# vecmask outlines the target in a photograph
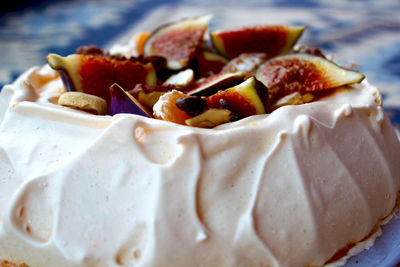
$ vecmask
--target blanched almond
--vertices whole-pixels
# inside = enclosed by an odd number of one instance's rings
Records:
[[[73,92],[67,92],[62,94],[58,100],[59,105],[65,106],[85,111],[99,115],[103,115],[107,114],[107,105],[106,101],[102,98],[97,96],[79,92],[71,91]]]

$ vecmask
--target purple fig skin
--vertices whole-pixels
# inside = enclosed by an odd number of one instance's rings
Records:
[[[237,85],[243,81],[244,73],[239,72],[237,73],[226,73],[213,75],[206,78],[203,84],[202,82],[199,86],[192,88],[185,93],[195,96],[197,95],[202,96],[209,96],[215,93],[219,90],[223,90],[230,87]]]
[[[61,77],[63,83],[65,87],[66,91],[77,91],[72,80],[67,71],[63,69],[58,69],[60,70],[57,70]]]
[[[114,115],[120,113],[125,113],[136,114],[142,116],[151,118],[153,117],[149,111],[142,105],[136,99],[117,84],[113,84],[110,88],[111,101],[109,107],[109,114],[113,116]]]

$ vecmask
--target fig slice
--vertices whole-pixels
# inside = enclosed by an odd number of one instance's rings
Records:
[[[114,115],[120,113],[126,113],[135,114],[147,117],[152,118],[151,112],[145,107],[134,97],[126,91],[118,84],[115,83],[109,87],[111,99],[109,107],[109,111],[110,115]]]
[[[259,25],[257,26],[253,26],[241,27],[224,30],[217,30],[210,33],[212,43],[216,50],[222,54],[230,58],[234,58],[243,53],[265,53],[272,57],[291,49],[300,37],[305,29],[304,26],[271,25]]]
[[[155,85],[157,80],[155,71],[151,63],[144,64],[136,63],[126,59],[121,60],[113,59],[101,56],[92,55],[74,54],[64,57],[54,54],[49,54],[46,59],[49,65],[60,73],[67,91],[77,91],[98,96],[104,99],[109,103],[110,99],[109,88],[112,84],[117,83],[125,88],[133,88],[136,84],[141,83]]]
[[[187,67],[199,48],[203,41],[204,34],[208,27],[208,24],[211,18],[211,15],[189,18],[163,25],[153,31],[146,41],[144,47],[144,54],[147,56],[155,55],[165,57],[167,60],[167,69],[178,70]]]
[[[250,78],[259,65],[268,59],[268,55],[264,53],[242,53],[237,57],[231,60],[222,68],[221,73],[230,73],[241,72],[245,73],[245,79]]]
[[[228,62],[228,59],[218,54],[208,51],[199,51],[196,56],[197,64],[197,68],[199,77],[207,77],[211,75],[219,73],[222,69]]]
[[[254,76],[268,88],[269,95],[272,102],[294,92],[298,92],[302,95],[308,93],[313,94],[322,91],[345,85],[361,82],[365,76],[359,72],[343,68],[328,60],[321,57],[308,54],[290,54],[286,55],[280,56],[271,59],[259,66]]]
[[[218,91],[217,93],[208,97],[207,100],[209,108],[221,108],[221,103],[224,103],[225,107],[233,112],[233,114],[241,118],[253,115],[260,114],[264,114],[268,112],[269,108],[268,91],[266,87],[259,81],[253,77],[252,77],[237,85],[227,89]]]
[[[201,79],[196,82],[196,85],[186,92],[190,95],[198,95],[207,96],[211,95],[215,93],[219,90],[223,90],[227,88],[231,87],[243,81],[244,73],[242,72],[238,72],[234,73],[222,73],[213,75],[206,78]]]

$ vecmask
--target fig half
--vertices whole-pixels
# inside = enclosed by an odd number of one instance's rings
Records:
[[[270,98],[274,103],[277,99],[295,92],[300,92],[300,94],[313,93],[345,85],[361,82],[365,76],[359,72],[343,68],[328,60],[321,57],[308,54],[289,54],[270,59],[258,67],[255,77],[262,82],[268,89]]]
[[[209,108],[221,108],[221,103],[224,102],[225,108],[231,110],[233,114],[241,118],[247,117],[253,115],[260,114],[264,114],[268,112],[269,108],[268,91],[266,87],[259,81],[253,77],[252,77],[233,87],[223,90],[218,91],[216,94],[212,95],[207,98]]]
[[[46,58],[49,65],[60,73],[67,91],[77,91],[98,96],[104,99],[109,103],[110,99],[109,88],[112,84],[117,83],[125,88],[133,88],[136,84],[141,83],[152,85],[156,84],[157,80],[155,71],[151,63],[143,64],[133,62],[129,60],[120,60],[99,56],[91,55],[75,54],[64,57],[54,54],[49,54]]]
[[[210,33],[212,44],[222,54],[230,58],[234,58],[243,53],[265,53],[272,57],[286,51],[290,50],[300,37],[305,29],[304,26],[271,25],[270,25],[261,25],[257,26],[251,26],[225,30],[217,30]]]
[[[144,54],[147,56],[155,55],[165,57],[167,60],[167,68],[173,70],[181,69],[187,67],[192,58],[196,55],[196,53],[203,41],[204,34],[208,27],[211,15],[185,19],[171,23],[162,25],[151,33],[144,46]]]

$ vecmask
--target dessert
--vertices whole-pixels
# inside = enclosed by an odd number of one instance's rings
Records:
[[[120,55],[110,55],[93,48],[69,57],[49,56],[48,63],[62,75],[48,66],[31,68],[13,83],[2,89],[0,101],[0,265],[25,264],[31,267],[44,266],[319,266],[326,264],[340,265],[349,257],[370,246],[380,233],[380,225],[388,221],[398,206],[400,183],[400,142],[383,109],[379,92],[358,72],[341,68],[338,76],[332,75],[332,67],[303,67],[315,61],[324,66],[326,58],[311,52],[290,50],[284,41],[270,56],[266,51],[241,51],[241,57],[253,63],[246,67],[236,65],[205,71],[207,64],[203,64],[195,79],[184,73],[184,83],[164,82],[173,75],[178,75],[199,58],[195,52],[203,49],[196,33],[205,33],[204,24],[208,17],[169,24],[147,36],[150,43],[161,42],[158,38],[174,43],[171,37],[189,27],[197,43],[178,56],[152,53],[129,59]],[[103,98],[109,106],[109,115],[95,115],[92,109],[82,110],[81,105],[75,109],[57,104],[66,89]],[[137,69],[141,77],[130,77],[135,83],[127,89],[125,73],[109,69],[126,67]],[[149,52],[149,43],[141,41],[137,51]],[[278,76],[267,75],[272,66],[279,66]],[[275,84],[270,93],[270,80],[288,81]],[[83,72],[80,66],[92,61]],[[221,32],[217,32],[218,39],[223,40]]]

